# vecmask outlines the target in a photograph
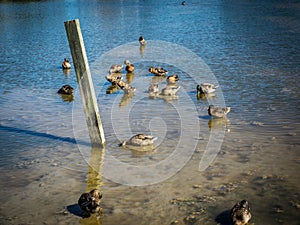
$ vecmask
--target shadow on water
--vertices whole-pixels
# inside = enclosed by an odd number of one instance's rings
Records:
[[[78,140],[74,139],[76,138],[64,137],[58,136],[50,134],[40,132],[28,130],[12,127],[0,125],[0,130],[4,130],[10,132],[20,133],[24,134],[31,135],[39,137],[47,138],[51,139],[56,140],[67,142],[74,144],[79,144],[83,145],[90,146],[90,143]]]
[[[67,206],[67,210],[72,214],[79,217],[85,218],[84,214],[83,213],[83,212],[78,204],[75,204]]]
[[[215,219],[216,222],[221,225],[232,225],[230,218],[230,210],[225,210],[227,211],[224,211],[218,215]]]

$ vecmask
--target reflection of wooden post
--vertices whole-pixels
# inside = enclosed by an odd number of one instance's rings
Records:
[[[90,160],[89,165],[89,170],[87,180],[87,190],[88,192],[92,190],[93,189],[97,189],[101,190],[102,182],[102,169],[104,158],[105,149],[97,147],[92,147],[91,152]]]
[[[75,69],[77,79],[85,113],[87,123],[89,131],[90,138],[93,145],[104,145],[105,141],[104,133],[101,121],[98,107],[97,103],[93,84],[87,58],[82,35],[79,22],[77,18],[76,20],[68,21],[64,23],[72,56],[73,62]]]

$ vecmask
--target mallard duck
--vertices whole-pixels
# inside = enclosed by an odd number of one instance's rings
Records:
[[[139,146],[145,146],[152,145],[157,138],[153,136],[144,134],[138,134],[133,136],[129,139],[124,141],[119,145],[122,146],[128,145]]]
[[[230,112],[231,108],[229,107],[216,107],[213,105],[209,105],[208,112],[209,115],[216,118],[223,118]]]
[[[248,222],[251,218],[251,214],[249,204],[247,200],[242,200],[242,201],[235,204],[231,210],[231,218],[233,225],[244,225],[248,223]]]
[[[132,87],[131,85],[127,83],[122,80],[119,80],[117,83],[118,86],[123,90],[125,94],[131,94],[135,92],[136,88]]]
[[[205,83],[201,83],[203,84],[198,85],[200,84],[197,85],[197,90],[198,94],[209,94],[215,92],[218,87],[219,86],[213,85],[215,84]]]
[[[149,69],[149,72],[157,76],[165,76],[168,72],[168,71],[162,68],[155,68],[151,66]]]
[[[184,6],[186,5],[186,1],[184,1],[180,4]]]
[[[102,192],[96,189],[94,189],[87,193],[82,193],[79,199],[78,200],[78,204],[83,211],[89,215],[91,214],[89,213],[95,213],[100,211],[101,209],[100,205],[101,199],[103,195]]]
[[[71,64],[69,60],[70,59],[64,58],[64,61],[62,63],[62,68],[65,69],[70,69],[71,68]]]
[[[146,41],[143,36],[140,36],[139,38],[139,42],[141,46],[145,46],[146,45]]]
[[[123,68],[123,65],[114,64],[110,67],[109,72],[110,74],[117,73],[121,73]]]
[[[111,73],[109,74],[105,77],[107,81],[111,82],[113,84],[117,84],[121,79],[122,81],[122,75],[119,73]]]
[[[168,96],[175,96],[178,91],[180,88],[180,86],[171,86],[167,85],[164,89],[161,90],[161,95]]]
[[[125,60],[124,63],[126,65],[125,70],[128,72],[133,72],[135,68],[133,64],[131,64],[129,60]]]
[[[69,95],[73,94],[74,88],[69,85],[64,85],[56,92],[59,94]]]
[[[178,82],[179,78],[177,74],[173,74],[173,75],[168,76],[166,80],[167,80],[167,82],[172,84],[173,82],[173,84],[176,83],[177,80]]]

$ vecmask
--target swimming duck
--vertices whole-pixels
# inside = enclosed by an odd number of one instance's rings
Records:
[[[213,85],[215,84],[205,83],[201,83],[203,84],[197,85],[197,90],[198,94],[209,94],[215,92],[218,87],[219,86]]]
[[[59,94],[69,95],[73,94],[74,88],[69,85],[64,85],[56,92]]]
[[[124,63],[126,65],[125,70],[128,72],[133,72],[135,68],[133,64],[131,64],[129,60],[125,60]]]
[[[168,76],[166,80],[167,80],[168,83],[172,84],[177,83],[175,82],[179,80],[179,78],[177,74],[173,74],[173,75]]]
[[[213,105],[209,105],[208,112],[209,115],[216,118],[223,118],[230,112],[231,108],[229,107],[216,107]]]
[[[181,4],[184,6],[185,4],[186,6],[186,1],[183,1]]]
[[[65,69],[70,69],[71,68],[71,64],[69,60],[70,59],[64,58],[64,61],[62,63],[62,68]]]
[[[180,88],[180,86],[172,86],[168,85],[163,89],[161,91],[161,95],[168,96],[175,96],[178,91]]]
[[[114,64],[110,67],[109,72],[110,74],[115,73],[121,73],[122,69],[123,69],[123,65]]]
[[[78,204],[83,211],[87,214],[90,215],[90,213],[95,213],[101,211],[100,202],[103,195],[102,192],[96,189],[94,189],[87,193],[82,193],[79,199],[78,200]]]
[[[135,92],[136,88],[132,87],[131,85],[127,83],[122,80],[119,80],[117,83],[118,86],[123,90],[125,94],[133,94]]]
[[[231,210],[231,218],[233,225],[244,225],[248,223],[248,222],[251,218],[251,214],[249,204],[247,200],[242,200],[242,201],[235,204]]]
[[[165,76],[168,72],[168,71],[162,68],[155,68],[151,66],[149,69],[149,72],[157,76]]]
[[[139,42],[141,46],[145,46],[146,45],[146,41],[143,36],[140,36],[139,38]]]
[[[119,145],[122,146],[129,145],[138,146],[145,146],[152,145],[157,138],[153,136],[144,134],[138,134],[136,135],[135,135],[128,140],[124,141]]]

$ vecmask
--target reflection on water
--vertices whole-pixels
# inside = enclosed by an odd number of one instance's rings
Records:
[[[148,224],[205,224],[228,224],[227,211],[239,200],[247,198],[254,213],[250,223],[265,224],[298,224],[299,218],[299,118],[299,83],[295,82],[299,71],[299,24],[300,6],[297,2],[275,1],[239,1],[222,2],[214,0],[206,2],[190,1],[182,8],[180,1],[114,1],[1,1],[0,6],[0,81],[0,139],[1,201],[0,224]],[[80,96],[61,96],[56,93],[59,87],[67,83],[76,88],[75,70],[61,70],[61,60],[70,55],[63,21],[79,18],[89,61],[95,85],[107,142],[105,151],[120,161],[135,165],[152,165],[169,157],[175,150],[180,139],[187,134],[191,140],[197,140],[197,146],[189,162],[173,176],[163,182],[143,187],[130,187],[109,181],[100,172],[105,155],[103,150],[91,148],[88,142],[74,136],[75,129],[79,134],[86,135],[86,127],[73,124],[77,112],[73,108],[81,102]],[[196,81],[174,65],[161,65],[154,60],[150,62],[133,62],[136,68],[134,73],[124,73],[124,79],[137,89],[134,95],[126,95],[118,87],[110,85],[98,70],[108,71],[110,65],[99,65],[95,63],[106,52],[120,45],[135,41],[133,45],[142,61],[151,50],[151,40],[161,40],[181,45],[191,50],[204,60],[216,77],[219,87],[214,96],[209,95],[201,96],[196,94],[196,84],[210,81],[204,71],[197,71],[200,77]],[[151,83],[159,84],[160,89],[166,85],[165,77],[152,76],[148,71],[151,65],[160,66],[180,75],[178,97],[149,98],[147,91]],[[76,207],[80,194],[93,188],[101,188],[104,192],[102,217],[81,218]],[[139,152],[118,147],[119,142],[136,132],[152,133],[159,137],[154,151]],[[220,100],[221,93],[232,110],[226,119],[210,119],[207,114],[208,104]],[[192,118],[187,98],[191,99],[197,107],[198,118]],[[217,148],[207,149],[211,134],[224,139],[217,139],[211,146],[222,145],[221,150]],[[182,131],[182,117],[190,117],[192,121],[187,130]],[[181,144],[182,152],[190,150],[194,146],[189,142]],[[193,66],[189,67],[189,60],[183,54],[179,59],[193,72]],[[142,34],[147,40],[147,46],[139,46],[138,39]],[[200,122],[200,135],[193,133]],[[116,63],[125,61],[116,54]],[[188,108],[183,112],[178,110]]]

